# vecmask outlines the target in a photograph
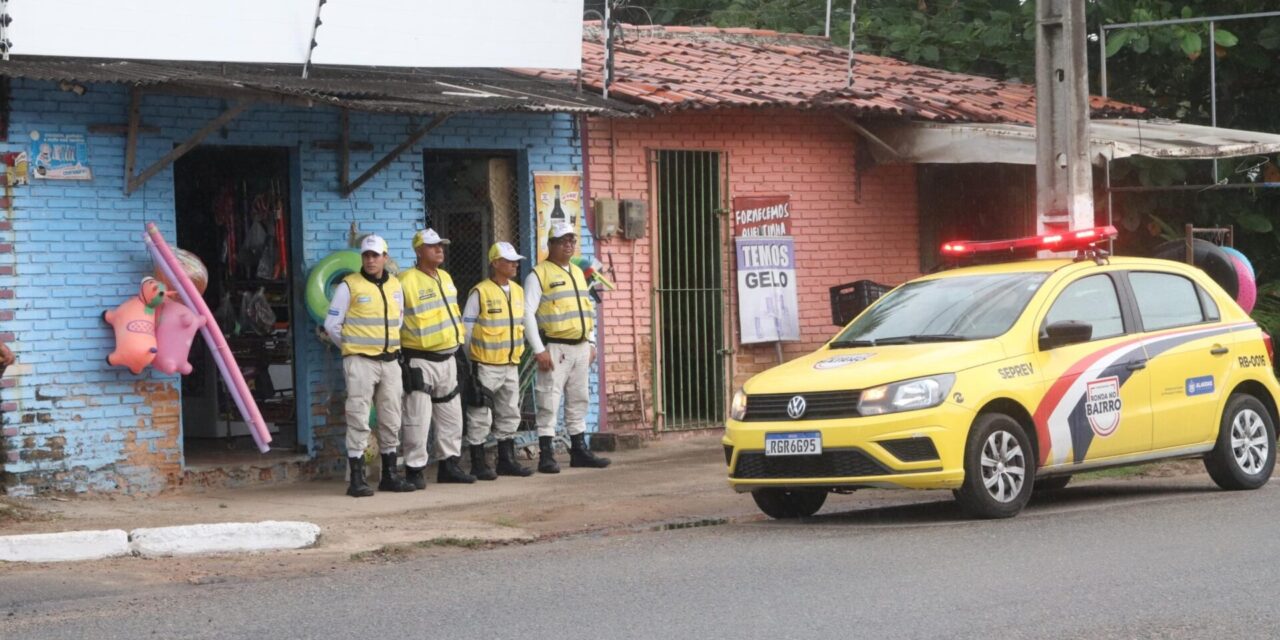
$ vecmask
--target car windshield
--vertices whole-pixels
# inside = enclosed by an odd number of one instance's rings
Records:
[[[948,277],[908,283],[884,296],[843,331],[830,345],[834,348],[928,342],[960,341],[992,338],[1007,332],[1049,274],[1041,272]]]

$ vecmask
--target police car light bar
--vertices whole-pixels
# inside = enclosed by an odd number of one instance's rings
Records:
[[[1020,250],[1068,251],[1086,248],[1103,241],[1115,238],[1119,233],[1113,225],[1039,236],[1032,236],[1014,239],[990,241],[952,241],[942,245],[942,254],[959,257],[986,253],[1009,252]]]

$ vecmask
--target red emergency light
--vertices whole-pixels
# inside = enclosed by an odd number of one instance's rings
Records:
[[[944,255],[959,257],[1002,252],[1014,252],[1020,250],[1041,250],[1057,252],[1084,249],[1103,241],[1117,237],[1118,231],[1114,226],[1108,225],[1101,227],[1044,235],[1005,240],[985,241],[953,241],[942,244],[942,251]]]

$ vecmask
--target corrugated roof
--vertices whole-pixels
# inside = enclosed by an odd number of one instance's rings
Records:
[[[301,78],[301,65],[229,64],[22,57],[0,64],[0,76],[38,80],[86,83],[117,83],[145,87],[196,88],[217,91],[252,90],[271,95],[304,99],[319,104],[376,112],[431,114],[470,112],[564,112],[621,115],[639,110],[636,106],[602,98],[598,93],[578,90],[573,78],[539,78],[500,69],[391,69],[312,66],[306,79]]]
[[[1034,86],[929,68],[889,58],[864,54],[856,54],[853,86],[846,88],[848,60],[846,50],[831,44],[826,38],[761,30],[702,27],[642,27],[623,25],[620,38],[615,35],[614,77],[609,95],[664,111],[734,107],[784,107],[804,109],[839,109],[865,116],[886,116],[935,121],[1006,122],[1034,123],[1035,117]],[[582,82],[598,91],[602,88],[604,49],[599,23],[587,23],[584,30]],[[1142,115],[1144,109],[1096,97],[1092,99],[1093,117]],[[534,77],[565,80],[576,79],[573,72],[558,70],[520,70]]]

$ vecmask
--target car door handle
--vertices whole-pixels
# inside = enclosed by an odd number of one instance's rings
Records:
[[[1211,355],[1219,356],[1224,355],[1229,352],[1229,348],[1222,346],[1217,346],[1210,351]]]
[[[1135,371],[1140,370],[1146,368],[1147,364],[1147,360],[1134,360],[1136,361],[1131,361],[1126,364],[1126,368],[1131,371]]]

